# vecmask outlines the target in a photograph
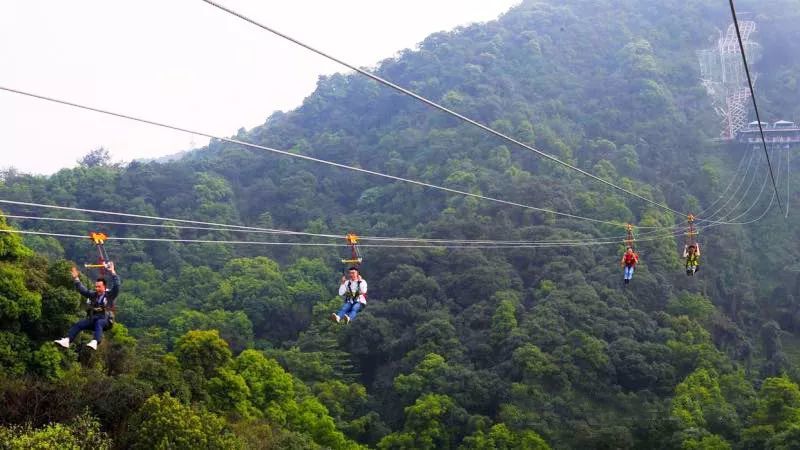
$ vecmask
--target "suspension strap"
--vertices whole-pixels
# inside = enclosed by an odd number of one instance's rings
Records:
[[[107,254],[104,248],[104,242],[108,237],[106,234],[97,232],[91,232],[89,236],[96,248],[97,253],[98,257],[98,262],[95,264],[83,264],[87,268],[94,268],[99,269],[100,275],[103,276],[105,275],[106,266],[105,264],[108,260]]]
[[[343,264],[355,265],[357,268],[363,260],[360,254],[358,247],[359,238],[356,234],[352,233],[348,233],[345,237],[346,242],[350,249],[351,254],[349,259],[347,258],[341,260]]]
[[[697,234],[698,234],[694,225],[695,220],[695,216],[692,214],[688,214],[687,219],[688,227],[686,235],[686,245],[691,246],[696,244],[696,238]]]
[[[626,246],[626,247],[630,247],[632,248],[634,247],[634,243],[633,226],[632,224],[627,224],[626,227],[626,238],[624,242]]]
[[[109,260],[108,256],[104,247],[104,243],[109,238],[106,234],[99,232],[91,232],[89,236],[97,251],[97,263],[93,264],[84,264],[84,267],[93,269],[97,269],[101,277],[105,277],[106,273],[106,264]],[[111,316],[110,319],[113,320],[113,316],[116,309],[116,304],[115,299],[111,303],[106,296],[106,305],[101,308],[95,308],[93,313],[101,313],[105,314],[110,312]]]

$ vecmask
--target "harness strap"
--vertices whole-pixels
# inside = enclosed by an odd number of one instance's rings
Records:
[[[352,280],[348,280],[347,284],[347,288],[345,293],[345,297],[347,301],[352,302],[358,299],[362,294],[360,290],[361,280],[358,280],[356,286],[356,291],[354,292],[351,291],[352,284]]]

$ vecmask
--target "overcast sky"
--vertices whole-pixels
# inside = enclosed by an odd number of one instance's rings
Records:
[[[47,0],[0,0],[0,85],[28,91],[225,136],[233,135],[240,127],[252,128],[262,123],[273,111],[293,109],[313,90],[318,76],[343,70],[339,66],[197,0],[75,1]],[[370,66],[404,48],[411,48],[431,33],[497,17],[519,0],[336,0],[296,0],[270,1],[220,0],[224,4],[284,32],[359,65]],[[162,156],[208,143],[206,139],[0,92],[0,169],[12,166],[26,172],[49,173],[75,165],[78,158],[100,145],[106,147],[117,160]]]

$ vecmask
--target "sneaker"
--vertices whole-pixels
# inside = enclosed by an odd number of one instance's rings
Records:
[[[68,337],[66,337],[58,340],[54,340],[54,344],[55,343],[65,348],[69,348],[70,342]]]
[[[336,313],[332,313],[330,317],[330,321],[331,320],[335,322],[338,323],[340,322],[340,318]]]
[[[346,324],[350,322],[351,320],[349,316],[345,315],[343,320]]]
[[[89,347],[95,350],[97,350],[98,343],[96,340],[92,340],[87,344],[85,344]]]

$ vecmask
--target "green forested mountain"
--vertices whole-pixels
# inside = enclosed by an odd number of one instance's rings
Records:
[[[800,440],[800,322],[795,184],[788,186],[786,152],[772,154],[789,219],[774,209],[752,225],[701,228],[702,270],[691,279],[682,272],[682,236],[640,240],[641,262],[630,286],[623,288],[619,260],[623,245],[498,249],[365,248],[363,274],[370,287],[369,305],[351,325],[334,324],[326,317],[341,304],[336,295],[344,248],[109,241],[107,247],[123,279],[117,324],[97,352],[62,350],[53,344],[80,315],[80,297],[70,289],[69,260],[82,264],[94,256],[88,240],[0,234],[0,448],[42,448],[46,445],[92,448],[282,448],[481,449],[566,448],[763,449],[794,448]],[[438,34],[374,68],[380,75],[614,183],[681,211],[716,210],[728,197],[729,218],[758,203],[742,220],[756,218],[768,207],[770,191],[758,196],[765,172],[763,159],[744,172],[750,149],[715,141],[720,123],[700,81],[696,55],[731,19],[725,1],[527,0],[495,21]],[[173,162],[114,165],[98,156],[45,178],[5,170],[0,181],[0,199],[320,233],[465,239],[539,240],[582,239],[625,234],[616,228],[440,192],[218,142]],[[321,78],[317,88],[295,111],[274,113],[262,126],[238,132],[237,139],[465,191],[594,218],[649,227],[678,225],[685,219],[609,189],[360,77],[340,74]],[[799,119],[800,0],[738,3],[759,25],[758,96],[764,120]],[[85,235],[91,228],[119,237],[307,242],[299,237],[8,219],[8,227]],[[81,219],[99,216],[4,205],[3,213]]]

